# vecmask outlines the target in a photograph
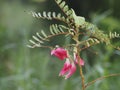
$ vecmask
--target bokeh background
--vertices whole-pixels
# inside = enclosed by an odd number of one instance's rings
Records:
[[[41,29],[45,30],[46,32],[49,31],[49,25],[53,23],[60,23],[56,21],[52,21],[37,19],[32,17],[29,13],[31,11],[39,12],[46,11],[52,11],[61,12],[53,0],[0,0],[0,90],[81,90],[81,80],[79,74],[79,70],[70,78],[68,80],[64,80],[64,78],[58,76],[59,72],[63,65],[64,61],[61,61],[54,57],[50,55],[50,50],[46,49],[37,48],[31,49],[25,46],[28,44],[28,40],[32,38],[32,35],[35,35],[36,32],[40,32]],[[116,32],[120,35],[120,0],[66,0],[68,5],[75,10],[76,14],[86,17],[86,20],[91,22],[95,24],[100,28],[106,33],[112,32]],[[120,51],[114,49],[110,47],[103,44],[101,44],[90,48],[82,52],[81,56],[85,61],[84,72],[86,80],[85,81],[87,82],[97,78],[98,77],[114,73],[120,73]],[[92,85],[87,88],[87,90],[120,90],[120,76],[116,77],[106,78],[105,80],[99,81]],[[64,43],[66,40],[59,38],[54,40],[52,45]],[[116,38],[111,40],[112,44],[120,46],[120,38]]]

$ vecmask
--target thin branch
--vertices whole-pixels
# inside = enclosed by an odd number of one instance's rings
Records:
[[[105,76],[103,76],[92,81],[86,84],[85,87],[86,88],[96,82],[100,80],[102,80],[106,78],[116,76],[120,76],[120,73],[116,74],[112,74]]]

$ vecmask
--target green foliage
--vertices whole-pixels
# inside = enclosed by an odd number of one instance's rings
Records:
[[[76,15],[73,9],[69,9],[68,6],[67,6],[65,1],[59,0],[55,0],[57,4],[65,14],[67,16],[62,16],[62,18],[60,13],[56,15],[56,13],[54,12],[52,13],[50,12],[47,13],[44,11],[42,16],[41,13],[38,13],[32,12],[33,17],[41,18],[46,19],[53,20],[51,19],[55,19],[65,22],[63,23],[67,23],[67,26],[63,26],[65,25],[62,26],[67,28],[69,33],[64,33],[64,31],[60,28],[59,29],[60,25],[58,28],[57,24],[50,26],[50,32],[52,35],[53,36],[46,35],[43,30],[42,32],[41,32],[44,37],[44,38],[39,35],[39,37],[45,40],[52,37],[62,34],[62,33],[65,34],[71,35],[73,40],[77,42],[80,42],[80,40],[76,40],[80,37],[78,36],[82,34],[81,33],[82,29],[84,33],[83,38],[86,34],[88,36],[88,40],[86,40],[82,42],[86,49],[87,48],[91,46],[99,43],[105,43],[105,44],[113,47],[119,50],[120,50],[120,47],[113,46],[110,42],[110,40],[109,36],[99,29],[98,28],[98,27],[93,24],[86,21],[84,17],[78,16]],[[39,43],[39,44],[38,44],[31,40],[29,41],[34,45],[32,46],[29,45],[29,47],[33,48],[36,47],[44,47],[40,45],[41,44],[40,43],[37,37],[33,36],[34,40],[35,38]],[[95,39],[96,42],[93,42],[94,40],[92,40],[92,44],[92,45],[88,42],[90,37],[90,39],[92,39],[96,38]],[[62,32],[61,34],[60,31],[62,30]],[[86,45],[87,42],[87,47]],[[69,11],[69,15],[68,13]],[[71,31],[72,29],[72,33]]]
[[[101,42],[103,42],[101,43],[105,42],[107,46],[108,45],[110,44],[110,40],[107,34],[104,34],[104,32],[100,30],[94,25],[90,23],[88,23],[86,22],[85,26],[86,24],[85,29],[86,30],[90,30],[86,33],[92,37],[96,38],[97,39]]]
[[[31,44],[32,42],[32,45],[26,45],[31,48],[38,47],[44,47],[53,48],[51,46],[47,46],[43,44],[46,40],[47,42],[51,40],[49,39],[55,36],[61,35],[64,34],[62,35],[67,34],[70,32],[66,32],[62,29],[66,29],[68,28],[62,25],[52,24],[54,25],[50,25],[50,35],[47,35],[42,29],[41,31],[41,35],[38,33],[36,33],[36,36],[32,36],[35,41],[31,40],[29,40]],[[37,41],[37,42],[36,43],[36,41]]]
[[[80,84],[81,81],[79,77],[79,71],[76,72],[74,76],[68,80],[64,80],[63,78],[58,77],[57,72],[58,74],[63,64],[64,63],[54,58],[49,55],[49,50],[39,49],[41,48],[30,49],[26,46],[28,39],[37,32],[40,32],[40,36],[42,35],[40,31],[39,30],[39,28],[44,28],[45,32],[50,33],[50,31],[48,31],[48,25],[47,27],[48,22],[39,21],[39,23],[31,17],[23,10],[34,10],[39,9],[44,11],[44,10],[49,8],[48,6],[44,5],[45,3],[49,4],[50,0],[45,1],[47,2],[41,3],[35,3],[29,2],[26,0],[22,1],[18,0],[14,0],[10,2],[9,2],[5,0],[1,0],[0,3],[0,19],[1,17],[0,24],[0,42],[1,40],[0,47],[0,90],[80,90],[81,87]],[[94,47],[92,47],[83,51],[82,56],[86,61],[85,66],[84,72],[86,79],[86,80],[90,81],[99,77],[105,75],[112,73],[117,73],[120,71],[119,68],[120,64],[119,61],[120,55],[120,51],[116,50],[112,50],[114,49],[110,47],[105,47],[103,46],[105,45],[101,44]],[[88,90],[119,90],[120,86],[120,78],[118,77],[112,77],[101,81],[100,81],[91,86],[86,89]],[[117,31],[117,33],[120,33],[120,22],[119,18],[114,17],[116,16],[110,15],[112,16],[106,17],[97,23],[105,33],[106,32],[113,31],[111,32]],[[113,39],[117,42],[111,44],[120,45],[119,38],[117,39]],[[118,5],[114,4],[117,0],[113,0],[113,6],[119,7],[119,2]],[[68,30],[63,26],[59,26],[61,27],[63,31],[64,31]],[[55,41],[52,43],[57,43],[62,40],[61,39],[61,38]],[[118,13],[119,9],[120,8],[116,8],[116,14]],[[101,7],[96,10],[99,10],[103,9],[105,8]],[[91,44],[92,44],[92,40],[87,41]],[[40,41],[40,38],[36,34],[35,37],[39,38]],[[97,52],[98,54],[97,55],[92,52]],[[93,18],[99,18],[94,16],[93,16]],[[88,1],[84,3],[88,4]],[[37,41],[35,38],[35,42]],[[43,40],[41,39],[41,41],[45,41]],[[88,43],[84,43],[85,45]]]

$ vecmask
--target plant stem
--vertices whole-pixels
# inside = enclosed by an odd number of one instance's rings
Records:
[[[80,64],[80,74],[82,82],[82,90],[85,90],[84,77],[82,70],[82,66]]]
[[[81,49],[77,48],[78,60],[78,64],[80,68],[80,75],[82,82],[82,90],[85,90],[85,84],[84,81],[85,83],[84,78],[82,67],[80,64],[80,56],[79,55],[80,51],[79,50]]]
[[[109,77],[116,76],[120,76],[120,73],[116,74],[112,74],[98,78],[90,82],[85,85],[85,88],[91,85],[99,80],[101,80]]]

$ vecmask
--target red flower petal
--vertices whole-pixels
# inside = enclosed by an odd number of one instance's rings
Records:
[[[58,48],[51,51],[51,55],[53,55],[57,57],[62,60],[63,60],[68,57],[67,55],[67,51],[65,49],[58,47]]]
[[[66,59],[66,61],[62,69],[59,74],[59,76],[65,76],[65,79],[69,78],[76,70],[76,67],[74,62],[70,63],[69,59]]]

